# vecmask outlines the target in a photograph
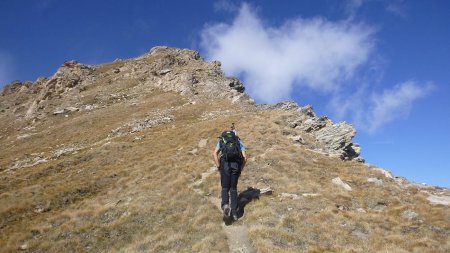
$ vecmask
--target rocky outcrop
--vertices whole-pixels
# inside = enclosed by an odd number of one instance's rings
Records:
[[[269,106],[270,109],[277,110],[290,113],[290,116],[286,118],[286,124],[291,128],[297,129],[307,133],[313,136],[317,144],[317,148],[322,151],[329,154],[336,155],[345,160],[354,160],[364,162],[363,158],[359,157],[360,153],[360,148],[359,144],[353,143],[352,140],[356,133],[355,127],[345,122],[334,124],[327,116],[317,117],[311,105],[307,105],[303,107],[300,107],[294,102],[289,101],[280,103],[273,106]],[[288,138],[293,138],[293,135]]]
[[[149,73],[152,75],[147,78],[144,85],[153,86],[160,88],[166,91],[174,91],[180,93],[185,96],[192,97],[199,99],[226,98],[236,101],[243,98],[249,100],[249,97],[244,94],[245,88],[241,81],[233,77],[226,77],[221,68],[221,64],[219,61],[205,62],[196,51],[185,49],[178,49],[163,47],[156,47],[151,49],[149,53],[141,57],[136,61],[130,62],[126,65],[130,69],[135,69],[137,73]]]
[[[341,159],[350,160],[359,156],[360,152],[359,144],[353,144],[352,139],[356,133],[356,131],[353,126],[345,122],[341,122],[321,129],[315,132],[316,140],[320,143],[324,145],[324,148],[327,152],[340,155]]]
[[[208,101],[212,99],[225,99],[230,100],[234,103],[255,103],[245,92],[245,87],[239,79],[225,76],[219,61],[205,62],[195,50],[164,47],[154,47],[147,53],[137,58],[125,60],[119,59],[113,62],[95,66],[81,64],[75,61],[66,61],[51,78],[40,78],[34,82],[29,81],[25,82],[16,81],[5,87],[2,91],[2,96],[18,93],[28,93],[33,95],[20,100],[22,108],[21,113],[18,118],[35,122],[51,115],[56,115],[64,113],[62,108],[75,107],[81,108],[83,104],[77,104],[83,97],[82,93],[92,85],[127,84],[142,87],[133,92],[138,95],[146,91],[158,89],[167,92],[177,92],[193,101]],[[111,103],[112,98],[104,94],[99,94],[91,101],[102,105]]]
[[[43,101],[48,100],[56,96],[59,96],[78,85],[84,82],[88,81],[88,76],[93,73],[93,68],[87,65],[81,64],[76,61],[67,61],[60,67],[56,73],[43,84],[37,97],[32,103],[28,109],[25,118],[32,118],[35,114],[39,107],[39,106]]]
[[[41,84],[47,81],[47,78],[43,77],[39,77],[36,81],[20,81],[16,80],[5,86],[2,91],[1,96],[5,96],[16,93],[26,93],[37,94],[41,90],[42,86]]]
[[[63,93],[87,80],[87,77],[93,72],[93,68],[87,65],[81,64],[76,61],[66,61],[58,70],[47,82],[43,84],[42,90],[38,99],[43,100],[49,99],[53,97]]]
[[[17,81],[17,80],[5,86],[2,92],[2,96],[9,95],[15,93],[23,92],[24,91],[29,89],[33,83],[30,81],[23,81],[25,82]]]

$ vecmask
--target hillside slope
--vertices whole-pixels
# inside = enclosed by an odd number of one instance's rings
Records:
[[[356,130],[345,122],[335,124],[326,117],[317,117],[310,106],[300,107],[290,101],[274,105],[257,105],[244,92],[244,85],[238,80],[224,75],[218,61],[204,62],[195,51],[157,46],[144,56],[100,65],[84,65],[73,61],[65,62],[52,77],[39,79],[34,82],[15,82],[5,87],[0,98],[0,248],[2,252],[160,252],[450,252],[450,190],[411,183],[386,171],[367,164],[359,156],[359,145],[351,142]],[[273,194],[240,198],[245,207],[243,217],[233,224],[224,224],[217,204],[220,193],[219,173],[215,170],[211,154],[217,138],[233,121],[236,125],[239,135],[245,141],[250,159],[240,178],[238,190],[245,195],[270,186]]]

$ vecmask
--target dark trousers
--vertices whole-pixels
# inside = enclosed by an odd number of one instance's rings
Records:
[[[236,214],[237,206],[237,199],[238,195],[237,190],[237,185],[241,170],[240,169],[240,164],[236,162],[231,162],[221,161],[220,173],[221,177],[221,185],[222,189],[221,194],[222,199],[221,204],[222,208],[226,204],[230,204],[232,212]]]

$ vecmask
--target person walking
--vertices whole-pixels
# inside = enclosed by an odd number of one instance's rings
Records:
[[[246,163],[247,159],[245,151],[245,145],[236,134],[233,123],[231,129],[223,132],[213,152],[214,162],[220,172],[221,180],[221,206],[224,216],[228,218],[231,217],[236,221],[238,218],[238,199],[237,186],[239,177]]]

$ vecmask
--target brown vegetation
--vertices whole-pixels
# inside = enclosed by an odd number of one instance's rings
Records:
[[[19,249],[30,252],[228,252],[229,248],[220,211],[210,200],[220,195],[219,174],[214,172],[197,185],[192,186],[213,164],[210,154],[220,132],[232,122],[236,123],[239,134],[246,144],[250,160],[242,175],[238,188],[241,192],[249,187],[262,188],[269,186],[274,190],[273,194],[250,202],[245,208],[245,216],[230,226],[242,226],[247,229],[251,245],[256,252],[448,252],[450,248],[450,214],[448,205],[430,205],[425,194],[417,185],[400,186],[395,179],[387,178],[379,172],[364,164],[348,161],[310,150],[314,144],[300,145],[285,136],[287,132],[297,131],[281,124],[284,116],[282,112],[260,109],[253,105],[234,103],[226,99],[195,101],[177,93],[143,87],[139,80],[109,82],[106,74],[81,92],[82,96],[56,99],[46,108],[48,116],[33,123],[22,119],[27,107],[18,103],[16,113],[11,106],[17,98],[26,101],[32,96],[15,93],[1,97],[0,144],[0,246],[1,252],[15,252]],[[65,99],[72,99],[82,105],[98,104],[96,109],[56,115],[51,113]],[[124,62],[120,61],[96,69],[98,75],[121,67]],[[346,191],[330,182],[337,176],[352,187],[352,191]],[[133,122],[143,121],[149,124],[135,132],[130,130]],[[367,182],[368,177],[384,180],[382,186]],[[403,215],[408,209],[418,215],[409,219]],[[169,116],[170,120],[148,123],[155,118]],[[197,147],[200,139],[208,139],[207,147]],[[128,94],[123,97],[109,94]]]

